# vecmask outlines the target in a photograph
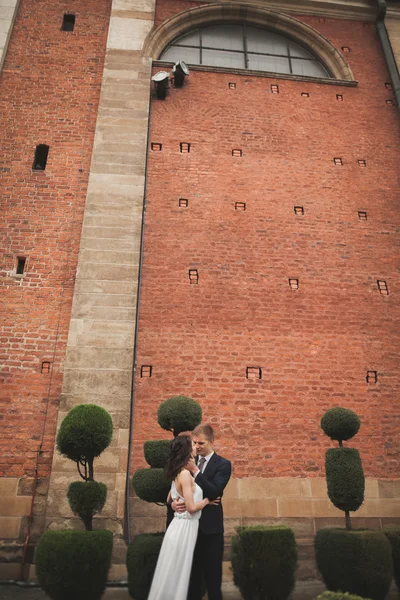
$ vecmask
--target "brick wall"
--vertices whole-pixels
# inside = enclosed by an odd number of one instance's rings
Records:
[[[324,410],[336,404],[354,409],[362,419],[362,429],[353,444],[360,449],[367,477],[397,478],[399,459],[398,275],[396,271],[399,219],[396,203],[399,146],[397,109],[385,103],[393,96],[385,86],[388,76],[376,33],[370,24],[306,17],[301,20],[315,27],[338,47],[350,47],[346,56],[359,83],[356,88],[242,75],[192,71],[183,89],[173,89],[165,102],[152,100],[150,142],[162,143],[162,152],[149,151],[146,220],[136,383],[133,469],[143,464],[142,444],[147,438],[167,436],[155,425],[158,403],[172,394],[186,394],[201,402],[205,419],[214,425],[218,436],[217,451],[232,459],[235,477],[323,477],[324,450],[330,445],[318,426]],[[158,15],[166,18],[187,5],[158,2]],[[246,367],[262,367],[262,380],[246,379]],[[152,378],[140,378],[140,365],[152,365]],[[387,280],[389,296],[379,294],[376,280]],[[199,285],[189,284],[189,269],[198,269]],[[367,370],[378,371],[378,383],[366,383]],[[191,153],[180,153],[180,142],[191,142]],[[299,279],[299,290],[289,288],[289,278]],[[304,206],[304,216],[295,216],[294,205]],[[235,202],[246,202],[246,211],[235,210]],[[188,198],[188,208],[178,207],[179,198]],[[242,149],[243,157],[233,157],[231,149]],[[279,84],[279,94],[271,94],[271,84]],[[367,211],[367,222],[359,219],[358,211]],[[342,158],[343,166],[334,166],[334,157]],[[357,160],[367,160],[365,169]]]
[[[0,83],[0,127],[2,134],[1,170],[3,215],[2,220],[0,280],[2,301],[1,351],[2,404],[1,409],[2,433],[0,437],[0,476],[13,478],[30,477],[34,474],[38,448],[42,449],[39,459],[39,477],[46,477],[49,473],[52,456],[59,397],[83,214],[104,59],[110,9],[110,0],[80,2],[74,4],[75,28],[73,32],[61,31],[63,15],[71,11],[71,5],[62,1],[44,2],[22,0],[9,46]],[[39,144],[50,145],[46,171],[32,171],[35,148]],[[21,277],[15,274],[17,256],[27,257],[25,272]],[[42,373],[43,361],[50,363],[50,367]]]

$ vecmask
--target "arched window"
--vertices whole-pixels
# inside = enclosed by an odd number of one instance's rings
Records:
[[[329,73],[322,63],[309,51],[297,43],[283,36],[268,30],[243,24],[224,24],[203,27],[189,32],[175,39],[161,54],[159,60],[171,62],[182,60],[190,65],[202,65],[244,69],[316,77],[330,77]]]

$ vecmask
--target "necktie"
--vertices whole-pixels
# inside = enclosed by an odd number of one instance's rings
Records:
[[[199,460],[198,465],[199,470],[202,474],[204,468],[205,462],[206,464],[206,459],[203,457],[202,456]]]

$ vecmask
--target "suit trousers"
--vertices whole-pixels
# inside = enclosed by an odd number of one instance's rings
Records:
[[[203,587],[203,576],[206,585],[208,596],[208,600],[222,600],[222,593],[221,589],[222,581],[222,566],[224,547],[224,537],[222,533],[206,535],[199,530],[196,544],[194,552],[190,584],[188,594],[188,600],[200,600],[202,596],[201,591]]]

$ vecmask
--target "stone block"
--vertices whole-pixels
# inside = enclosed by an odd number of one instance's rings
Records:
[[[398,517],[400,514],[400,499],[385,498],[381,498],[376,500],[372,499],[366,500],[361,508],[356,512],[363,513],[359,516],[376,517]]]
[[[224,501],[227,499],[238,498],[239,496],[239,480],[232,478],[231,478],[226,487],[224,491],[224,497],[223,495]]]
[[[67,356],[68,368],[71,369],[76,367],[98,369],[103,368],[108,369],[112,369],[116,368],[125,370],[132,369],[132,350],[127,348],[96,348],[74,347],[69,349]],[[111,307],[107,306],[101,309],[109,312]],[[79,313],[79,305],[77,309]]]
[[[324,498],[322,499],[328,498],[327,490],[327,486],[326,479],[324,478],[310,478],[311,490],[311,496],[314,498]]]
[[[17,491],[19,482],[19,478],[1,477],[0,480],[0,497],[5,496],[12,496],[17,495]]]
[[[400,499],[400,479],[396,480],[378,480],[379,497],[384,498],[396,498]]]
[[[123,582],[127,581],[128,577],[127,568],[125,564],[112,564],[109,571],[108,576],[108,581],[113,582]],[[127,590],[118,590],[126,593],[126,598],[128,599],[130,598]]]
[[[224,517],[224,530],[225,536],[231,537],[235,535],[236,535],[236,528],[241,525],[241,519],[237,518],[238,519],[234,518],[225,517],[225,514]]]
[[[380,494],[379,491],[378,485],[378,481],[375,479],[366,479],[365,482],[365,498],[378,498]],[[400,486],[399,489],[400,491]]]
[[[21,517],[8,517],[0,516],[0,539],[16,539],[18,538],[21,525]]]
[[[165,531],[165,526],[166,522],[164,518],[151,518],[142,517],[131,520],[131,532],[133,536],[143,533],[151,533]]]
[[[313,508],[311,499],[301,498],[278,498],[278,517],[313,517]]]
[[[32,496],[8,496],[2,495],[0,498],[0,515],[3,517],[20,517],[28,515],[30,512],[32,500]]]
[[[159,506],[154,503],[145,502],[139,498],[135,497],[130,499],[130,511],[131,519],[134,520],[137,518],[155,518],[153,519],[162,518],[165,522],[167,513],[166,511],[166,507],[162,506]]]
[[[318,518],[323,517],[341,517],[344,513],[338,509],[331,503],[329,499],[312,499],[312,512],[313,516]]]
[[[240,500],[242,499],[274,498],[278,496],[279,486],[277,478],[247,478],[238,480],[238,491]]]
[[[125,541],[121,538],[115,537],[113,541],[113,548],[111,564],[125,564],[126,560],[127,546]]]
[[[249,499],[245,501],[242,499],[233,499],[224,499],[223,505],[224,507],[224,515],[235,518],[246,517],[266,517],[277,516],[277,500],[272,498],[256,499]]]

